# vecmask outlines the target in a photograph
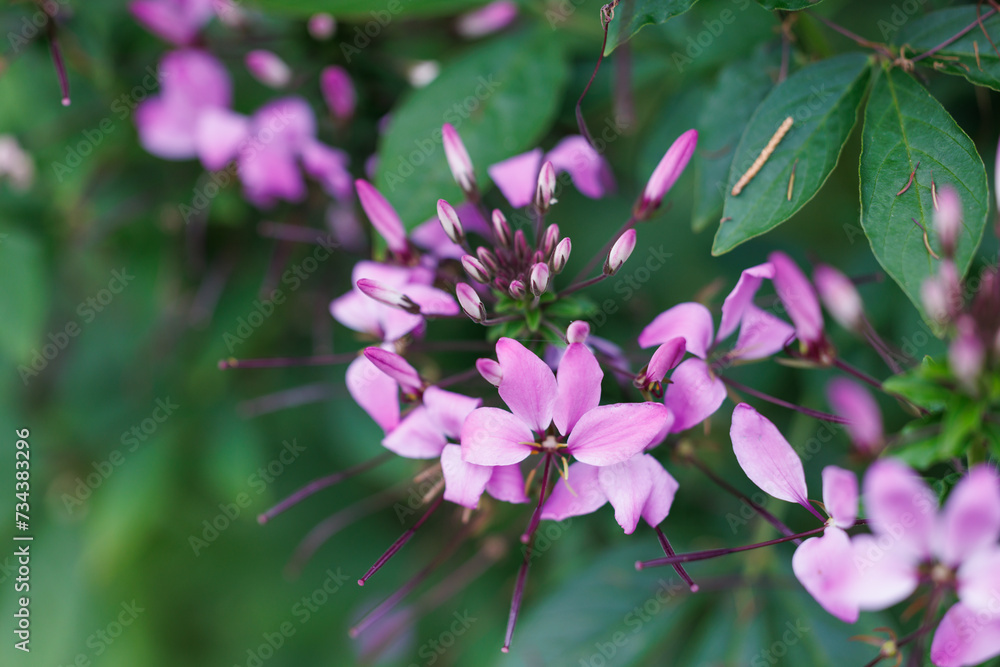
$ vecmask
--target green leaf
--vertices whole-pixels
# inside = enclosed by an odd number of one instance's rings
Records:
[[[817,4],[822,0],[757,0],[760,5],[766,9],[771,10],[785,10],[792,11],[810,8]]]
[[[816,194],[836,165],[841,151],[853,128],[869,76],[869,56],[858,53],[849,53],[815,63],[795,73],[771,92],[755,111],[737,147],[730,172],[723,214],[727,221],[721,224],[715,238],[712,253],[719,256],[746,241],[769,231],[792,216]],[[794,123],[762,168],[738,196],[733,196],[731,189],[756,160],[788,116],[794,118]],[[795,175],[791,200],[786,197],[793,168]]]
[[[866,109],[860,163],[862,224],[877,260],[923,314],[920,291],[923,281],[935,272],[935,263],[924,243],[922,233],[913,220],[933,231],[931,182],[933,177],[937,188],[947,185],[954,187],[962,201],[964,215],[956,252],[956,262],[960,275],[964,275],[980,242],[987,219],[989,190],[984,166],[972,142],[936,99],[909,75],[896,68],[883,73],[875,83]],[[914,168],[916,172],[912,185],[901,195],[897,195],[907,183]],[[932,233],[929,242],[936,247],[937,240]]]
[[[961,76],[978,85],[1000,90],[1000,58],[980,27],[976,26],[961,37],[918,63],[945,73]],[[976,20],[976,9],[973,5],[943,9],[930,13],[911,22],[893,39],[894,43],[908,46],[906,56],[912,58],[927,51],[957,34]],[[981,22],[995,44],[1000,44],[1000,17],[994,14]]]
[[[0,340],[0,351],[5,352],[13,359],[27,362],[34,348],[51,342],[41,340],[48,308],[48,284],[44,257],[40,246],[33,238],[18,232],[0,233],[0,283],[5,286],[0,292]]]
[[[982,415],[986,413],[985,406],[964,396],[956,394],[942,421],[941,449],[950,457],[963,454],[973,435],[979,431],[982,420]]]
[[[540,309],[531,309],[525,311],[525,321],[530,331],[534,332],[538,331],[541,321],[541,317],[542,313]]]
[[[883,382],[883,389],[888,392],[902,396],[914,404],[932,412],[940,412],[944,410],[953,394],[951,390],[937,383],[922,377],[917,370],[910,373],[891,377]]]
[[[780,57],[777,50],[759,49],[750,59],[734,61],[722,70],[714,87],[707,95],[697,125],[699,132],[699,145],[694,157],[695,184],[695,197],[692,226],[695,231],[701,231],[720,216],[733,155],[742,134],[754,111],[774,85],[769,70],[778,66]]]
[[[555,117],[568,70],[562,51],[550,33],[526,31],[500,37],[472,49],[444,68],[439,77],[429,85],[412,93],[393,113],[393,119],[379,149],[377,186],[395,207],[408,229],[412,228],[433,216],[438,198],[459,200],[462,196],[448,168],[441,142],[441,125],[448,121],[458,130],[479,174],[483,177],[489,165],[530,149],[545,134]]]
[[[618,46],[631,39],[634,34],[647,25],[662,24],[675,17],[688,11],[698,0],[635,0],[620,3],[615,10],[615,16],[609,25],[605,55],[609,54]]]
[[[326,12],[334,15],[339,19],[364,19],[374,26],[379,26],[380,30],[390,24],[394,19],[404,16],[423,16],[451,14],[485,4],[487,0],[252,0],[255,4],[270,12],[303,16],[309,16],[318,12]]]

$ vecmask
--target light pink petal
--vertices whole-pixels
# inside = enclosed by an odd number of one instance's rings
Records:
[[[598,406],[600,401],[603,372],[594,354],[582,343],[572,343],[566,350],[559,363],[557,375],[557,395],[554,407],[553,420],[560,433],[564,435],[570,433],[581,416],[588,411]]]
[[[561,521],[570,517],[590,514],[604,505],[607,501],[598,481],[598,472],[600,468],[577,462],[569,466],[568,480],[558,479],[552,492],[543,507],[541,519]]]
[[[421,315],[411,313],[375,302],[379,309],[379,317],[383,334],[383,339],[387,342],[397,341],[404,336],[419,329],[425,322]]]
[[[855,570],[848,593],[850,599],[856,601],[862,610],[879,610],[887,608],[909,597],[919,584],[919,572],[909,553],[890,540],[870,534],[860,534],[853,537],[851,541],[852,549],[851,561]]]
[[[159,71],[163,96],[172,102],[183,102],[194,108],[203,109],[215,107],[229,107],[232,99],[232,83],[228,72],[222,62],[208,52],[198,49],[183,49],[167,53],[160,62]]]
[[[773,278],[775,268],[769,263],[765,263],[745,269],[741,274],[734,288],[726,298],[721,309],[721,319],[716,341],[722,341],[736,330],[743,318],[748,306],[752,306],[754,298],[763,280]]]
[[[244,62],[251,75],[266,86],[279,89],[288,85],[292,77],[291,68],[278,55],[271,51],[263,49],[250,50],[245,56]]]
[[[529,502],[529,498],[525,493],[525,482],[519,465],[510,465],[508,466],[495,466],[486,488],[487,493],[496,499],[505,502],[520,504]]]
[[[659,315],[643,329],[638,338],[639,345],[644,348],[664,343],[676,337],[685,338],[687,351],[701,358],[705,358],[712,342],[713,334],[713,325],[711,313],[704,305],[692,302],[678,304]]]
[[[948,498],[940,517],[939,530],[936,542],[941,560],[949,565],[957,565],[964,558],[986,547],[996,544],[1000,534],[1000,482],[995,471],[986,464],[975,466],[954,488]]]
[[[379,370],[395,380],[405,391],[419,393],[424,384],[417,370],[400,355],[392,351],[373,346],[365,349],[364,354]]]
[[[508,412],[495,408],[478,408],[468,415],[461,429],[461,439],[463,460],[480,465],[493,466],[514,465],[525,459],[532,453],[532,449],[528,443],[534,442],[534,436],[524,422]]]
[[[545,362],[518,342],[509,338],[500,338],[496,345],[497,356],[502,372],[502,380],[498,389],[500,395],[511,411],[533,429],[539,432],[544,431],[551,422],[557,394],[557,385],[555,377]]]
[[[599,406],[585,413],[578,421],[567,441],[568,451],[579,461],[597,466],[611,465],[624,461],[641,452],[666,428],[672,418],[671,413],[661,404],[648,402]]]
[[[405,288],[404,292],[409,298],[420,306],[421,314],[428,316],[453,316],[459,314],[460,307],[452,295],[438,288],[422,285],[410,285]]]
[[[492,476],[493,468],[489,466],[482,466],[469,463],[462,460],[461,447],[457,445],[447,444],[441,453],[441,461],[442,471],[445,483],[444,499],[457,504],[473,509],[477,507],[481,496]]]
[[[804,472],[801,460],[795,451],[774,425],[746,403],[740,403],[734,410],[732,419],[731,436],[734,452],[740,465],[749,478],[761,489],[773,497],[790,502],[797,502],[810,509]]]
[[[649,470],[652,482],[652,490],[642,510],[642,517],[650,526],[657,527],[668,515],[678,488],[680,484],[663,467],[655,458],[647,454],[643,454],[641,458]]]
[[[342,200],[349,200],[352,196],[352,178],[347,166],[349,162],[349,157],[345,152],[328,146],[318,141],[307,140],[301,150],[302,165],[307,174],[318,181],[328,194]]]
[[[541,149],[537,149],[509,158],[488,168],[488,174],[513,208],[521,208],[531,203],[535,194],[537,179],[543,153]]]
[[[855,572],[851,560],[852,552],[850,539],[845,532],[835,527],[829,527],[821,537],[814,537],[806,540],[796,549],[792,559],[793,572],[801,584],[826,611],[844,622],[853,623],[859,618],[859,605],[850,597],[851,579]]]
[[[407,248],[406,232],[396,211],[380,192],[373,186],[365,180],[359,179],[354,182],[360,202],[369,220],[378,233],[382,236],[391,250],[398,253],[405,252]]]
[[[662,382],[667,372],[676,367],[685,354],[685,340],[678,336],[662,344],[655,350],[647,366],[646,373],[647,379],[654,382]]]
[[[236,156],[249,135],[251,123],[247,117],[223,108],[210,108],[202,112],[197,119],[196,136],[197,152],[205,169],[217,170],[223,167]]]
[[[1000,615],[995,611],[977,612],[960,602],[952,606],[945,614],[935,632],[930,651],[931,662],[938,667],[961,667],[977,665],[1000,654]]]
[[[361,279],[373,280],[395,289],[402,291],[404,286],[412,282],[422,282],[413,280],[416,269],[372,261],[364,260],[356,263],[352,271],[352,283],[356,284]]]
[[[852,441],[861,452],[874,453],[881,447],[883,436],[883,428],[880,410],[877,403],[871,393],[859,384],[845,378],[835,378],[827,385],[827,398],[835,414],[849,420],[846,427]]]
[[[365,356],[360,356],[349,365],[346,374],[346,384],[349,392],[354,399],[387,434],[399,424],[400,410],[398,395],[398,385],[394,380],[380,371]]]
[[[323,69],[320,76],[320,85],[322,94],[332,114],[339,119],[349,118],[353,115],[356,104],[356,94],[354,86],[347,71],[338,66],[330,66]]]
[[[470,397],[441,389],[435,386],[430,386],[423,392],[423,403],[428,409],[431,417],[442,431],[450,438],[456,439],[460,437],[462,425],[470,413],[481,405],[483,399]]]
[[[598,468],[598,481],[603,492],[615,511],[615,518],[626,534],[633,533],[641,517],[643,508],[652,492],[652,480],[650,471],[643,459],[645,455],[640,454],[620,463]]]
[[[893,459],[881,459],[873,464],[866,473],[863,483],[864,503],[871,530],[878,536],[885,536],[898,544],[901,551],[908,553],[915,559],[928,558],[932,555],[931,546],[934,541],[937,500],[935,496],[914,471],[904,464]]]
[[[664,404],[675,417],[670,432],[681,432],[707,419],[717,411],[725,399],[727,394],[724,383],[717,377],[712,374],[708,365],[700,359],[688,359],[680,364],[672,373],[664,395]]]
[[[977,611],[986,610],[1000,611],[1000,545],[991,545],[985,548],[980,548],[965,557],[956,574],[958,598],[967,606]]]
[[[466,13],[457,18],[456,29],[459,35],[466,38],[475,38],[487,35],[500,30],[507,26],[517,17],[518,11],[517,4],[511,0],[497,0],[477,9]]]
[[[823,319],[816,292],[806,276],[792,259],[780,252],[772,252],[769,257],[769,261],[774,267],[773,281],[778,295],[795,326],[798,337],[809,344],[823,338]]]
[[[145,150],[158,157],[173,160],[188,159],[197,156],[197,140],[195,129],[199,110],[180,102],[170,102],[162,96],[147,99],[136,108],[135,121],[140,143]]]
[[[551,162],[557,171],[564,171],[569,173],[577,189],[586,196],[596,200],[615,189],[614,179],[609,166],[602,156],[596,151],[584,137],[576,135],[563,138],[544,158]]]
[[[137,21],[155,34],[172,43],[183,46],[193,42],[199,31],[213,16],[212,0],[135,0],[129,4],[129,10]]]
[[[281,143],[294,153],[299,152],[307,142],[315,140],[316,132],[316,123],[313,111],[305,99],[292,96],[277,99],[266,104],[256,111],[253,116],[253,132],[261,143]]]
[[[338,322],[351,329],[359,332],[372,334],[382,339],[382,333],[375,308],[377,303],[355,290],[353,290],[332,301],[330,305],[330,313]]]
[[[268,143],[256,143],[252,142],[241,150],[238,160],[238,173],[243,184],[246,198],[259,207],[271,207],[279,200],[298,202],[305,198],[306,186],[295,155],[286,144],[276,139]]]
[[[858,484],[856,475],[850,471],[832,465],[824,468],[822,472],[823,494],[823,502],[826,509],[838,527],[845,529],[853,526],[857,517],[858,505]]]
[[[736,357],[745,361],[767,358],[781,350],[794,338],[795,332],[793,327],[786,322],[775,316],[750,304],[745,309],[739,335],[733,349]]]
[[[447,438],[432,418],[425,406],[419,405],[411,410],[402,420],[382,441],[383,446],[401,456],[416,459],[430,459],[438,457],[447,443]]]

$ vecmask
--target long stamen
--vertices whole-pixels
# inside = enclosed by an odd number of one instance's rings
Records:
[[[849,423],[850,420],[833,414],[815,410],[791,403],[752,388],[736,381],[730,378],[719,375],[717,376],[727,385],[738,391],[746,393],[779,406],[794,410],[803,414],[819,419],[830,422],[844,424]]]
[[[248,418],[258,416],[283,409],[325,400],[334,395],[335,390],[332,384],[320,382],[275,392],[239,403],[238,410],[243,417]]]
[[[699,586],[695,584],[690,576],[680,563],[675,563],[673,567],[677,573],[688,585],[692,593],[699,591]],[[662,530],[657,526],[655,530],[661,546],[667,556],[674,556],[676,554]]]
[[[313,481],[289,496],[257,517],[258,523],[262,525],[267,523],[271,519],[308,497],[327,487],[331,486],[351,477],[373,468],[389,460],[394,456],[392,452],[386,452],[367,461],[347,469]]]
[[[422,517],[410,528],[405,531],[368,570],[362,578],[358,580],[359,586],[363,586],[367,581],[373,575],[396,553],[412,538],[420,527],[434,512],[439,507],[443,501],[443,496],[438,496]]]
[[[261,236],[284,241],[316,244],[326,247],[336,245],[332,240],[331,234],[322,230],[298,225],[293,225],[271,222],[260,222],[257,227],[257,231]]]
[[[834,365],[838,368],[844,371],[877,389],[882,390],[882,383],[877,380],[840,359],[838,358],[834,360]]]
[[[637,561],[635,565],[637,570],[658,566],[705,560],[734,553],[746,551],[786,542],[821,533],[827,529],[825,525],[812,530],[759,543],[737,547],[713,549],[670,556],[644,561]]]
[[[243,369],[260,368],[271,368],[305,366],[312,366],[331,365],[351,362],[358,356],[355,352],[335,355],[322,355],[307,357],[262,358],[254,359],[237,359],[232,357],[218,361],[218,369],[223,370],[239,368]]]
[[[68,78],[57,37],[57,28],[54,16],[49,16],[47,24],[47,31],[49,39],[49,45],[51,54],[58,78],[62,96],[61,100],[62,106],[69,106],[71,102],[70,98]]]

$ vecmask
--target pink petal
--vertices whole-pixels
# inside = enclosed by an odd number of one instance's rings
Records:
[[[850,587],[849,595],[863,610],[879,610],[887,608],[909,597],[919,584],[919,571],[910,554],[891,541],[871,534],[860,534],[853,537],[851,541],[852,547],[851,561],[855,570]]]
[[[400,410],[398,398],[398,386],[394,380],[380,371],[365,356],[360,356],[349,364],[346,374],[346,384],[349,392],[354,399],[387,434],[399,424]]]
[[[813,280],[823,304],[838,323],[847,329],[858,331],[863,323],[863,304],[859,293],[851,280],[839,270],[827,265],[820,264],[814,268]]]
[[[743,318],[747,308],[753,305],[754,298],[763,280],[773,278],[775,268],[769,263],[764,263],[744,270],[732,291],[727,296],[722,306],[720,324],[716,341],[724,340],[738,327]]]
[[[680,364],[672,373],[664,395],[664,404],[675,417],[670,432],[681,432],[707,419],[717,411],[725,399],[727,394],[724,383],[712,374],[708,365],[700,359],[688,359]]]
[[[406,233],[401,220],[393,207],[377,189],[366,181],[359,179],[354,182],[363,209],[373,226],[386,242],[388,246],[393,252],[400,253],[406,252],[407,248]]]
[[[582,343],[572,343],[567,348],[560,361],[557,374],[557,393],[552,420],[561,434],[569,434],[583,414],[599,405],[600,401],[603,372],[594,354]]]
[[[497,0],[478,9],[465,13],[458,18],[456,25],[457,33],[463,37],[470,39],[484,36],[500,30],[508,25],[517,17],[518,11],[517,4],[511,0]]]
[[[537,432],[543,432],[551,422],[557,394],[557,383],[552,371],[541,359],[518,342],[509,338],[500,338],[496,345],[497,356],[502,372],[502,380],[498,389],[500,395],[511,411]]]
[[[199,109],[229,107],[232,99],[232,83],[228,72],[222,62],[208,52],[197,49],[183,49],[167,53],[160,62],[159,71],[163,96],[173,102],[182,102],[191,107]]]
[[[421,314],[428,316],[453,316],[459,314],[460,308],[453,296],[445,291],[434,287],[421,285],[408,285],[404,291],[409,298],[420,306]]]
[[[586,196],[596,200],[615,189],[615,183],[609,166],[602,156],[594,149],[584,137],[575,135],[563,138],[544,158],[551,162],[557,171],[569,172],[577,189]]]
[[[893,459],[881,459],[870,466],[865,476],[863,484],[864,500],[870,528],[876,535],[887,536],[897,543],[901,551],[908,553],[915,559],[929,558],[934,537],[937,499],[920,478],[906,465]]]
[[[637,526],[647,500],[652,492],[652,480],[650,472],[643,459],[644,455],[640,454],[620,463],[598,468],[598,481],[603,492],[615,511],[615,518],[626,534],[632,534]]]
[[[486,488],[487,493],[498,500],[515,504],[526,503],[531,501],[525,493],[525,481],[518,465],[510,465],[508,466],[495,466]]]
[[[365,349],[364,354],[379,370],[395,380],[405,391],[417,394],[423,389],[423,382],[418,372],[401,356],[392,351],[373,346]]]
[[[826,611],[844,622],[853,623],[859,618],[859,605],[850,597],[850,582],[855,572],[851,560],[852,552],[850,539],[845,532],[835,527],[830,527],[819,537],[807,539],[796,549],[792,559],[793,572],[801,584]]]
[[[561,521],[569,517],[585,515],[594,512],[607,502],[598,480],[598,472],[600,468],[577,462],[569,466],[568,480],[557,480],[552,492],[543,507],[541,519]]]
[[[249,135],[250,122],[247,117],[223,108],[212,108],[204,111],[198,116],[196,131],[197,152],[205,169],[217,170],[223,167],[236,156]]]
[[[685,340],[679,336],[661,344],[654,352],[647,366],[646,376],[649,381],[656,382],[662,382],[667,372],[676,367],[685,354]]]
[[[537,148],[531,151],[515,156],[489,167],[487,171],[490,177],[513,208],[521,208],[531,203],[534,198],[538,175],[543,153],[541,149]]]
[[[199,31],[213,17],[212,0],[135,0],[129,4],[129,10],[137,21],[153,33],[172,43],[183,46],[193,42]]]
[[[795,336],[794,328],[786,322],[751,304],[747,306],[744,313],[739,335],[733,349],[733,353],[738,359],[746,361],[766,358],[783,349]]]
[[[276,99],[266,104],[255,112],[252,119],[254,133],[261,143],[267,144],[276,143],[286,146],[291,152],[296,153],[309,141],[315,140],[316,132],[316,123],[313,111],[305,99],[293,96]]]
[[[335,118],[342,119],[350,118],[354,112],[356,104],[356,93],[349,74],[343,68],[336,66],[330,66],[323,69],[320,76],[320,86],[323,97],[328,107]]]
[[[188,106],[183,103],[170,102],[161,96],[148,99],[140,104],[136,109],[135,120],[140,143],[145,150],[158,157],[173,160],[188,159],[197,156],[197,138],[195,132],[196,121],[200,110]]]
[[[473,509],[477,507],[481,496],[491,478],[493,471],[493,467],[471,464],[462,460],[461,447],[457,445],[447,444],[441,453],[441,461],[442,471],[445,483],[444,499],[457,504]]]
[[[330,307],[331,314],[338,322],[351,329],[359,332],[372,334],[382,339],[382,333],[375,308],[377,303],[355,290],[353,290],[332,301]]]
[[[644,348],[664,343],[676,337],[685,338],[687,351],[704,359],[712,343],[713,333],[713,325],[711,313],[706,307],[699,303],[689,302],[679,304],[658,315],[652,322],[643,329],[638,338],[639,345]]]
[[[954,488],[948,498],[939,520],[939,530],[936,544],[940,546],[938,551],[942,561],[949,565],[957,565],[962,559],[982,549],[995,544],[1000,536],[1000,482],[995,471],[986,464],[975,466]]]
[[[428,409],[430,415],[440,430],[450,438],[456,439],[460,437],[462,425],[470,413],[481,405],[483,399],[470,397],[444,390],[434,386],[429,386],[423,393],[423,403]]]
[[[843,378],[835,378],[827,385],[827,398],[836,415],[851,420],[845,425],[851,439],[860,451],[868,453],[875,453],[881,448],[883,437],[883,428],[880,410],[876,401],[869,391],[856,382]]]
[[[288,85],[292,77],[292,72],[289,66],[276,54],[270,51],[262,49],[256,49],[248,52],[244,59],[245,65],[252,76],[262,83],[273,88],[282,88]]]
[[[325,191],[332,196],[342,200],[349,200],[352,195],[352,178],[347,166],[349,162],[349,157],[345,152],[328,146],[317,141],[309,140],[302,146],[301,154],[303,169],[321,184]]]
[[[778,499],[790,502],[797,502],[810,509],[804,472],[801,460],[792,447],[772,423],[747,404],[741,403],[734,410],[732,419],[731,436],[734,452],[740,465],[749,478],[766,493]]]
[[[824,468],[822,472],[823,494],[823,502],[826,509],[838,527],[845,529],[853,526],[857,517],[858,505],[858,484],[856,475],[850,471],[832,465]]]
[[[383,439],[382,443],[385,448],[407,458],[420,459],[430,459],[438,457],[447,443],[447,438],[432,418],[425,406],[419,405],[411,410],[393,430]]]
[[[652,527],[658,526],[668,515],[677,490],[679,486],[678,482],[671,476],[655,458],[647,454],[643,454],[641,458],[649,470],[652,482],[652,490],[642,510],[642,517]]]
[[[578,421],[567,441],[568,451],[579,461],[597,466],[611,465],[624,461],[641,452],[666,428],[672,418],[670,412],[661,404],[648,402],[599,406],[585,413]]]
[[[679,136],[666,152],[651,175],[643,192],[642,201],[644,207],[656,208],[678,179],[690,160],[696,147],[698,136],[697,130],[690,129]]]
[[[306,186],[297,162],[296,156],[286,144],[276,140],[265,144],[251,142],[252,148],[242,151],[238,159],[238,173],[243,184],[246,198],[259,207],[271,207],[279,200],[298,202],[305,198]]]
[[[467,417],[461,429],[461,438],[463,461],[486,466],[500,466],[517,464],[532,453],[532,448],[527,443],[534,443],[534,436],[524,422],[508,412],[495,408],[477,408]]]
[[[768,259],[774,267],[773,281],[778,295],[795,326],[798,337],[803,341],[809,343],[821,340],[823,336],[823,320],[817,296],[813,287],[796,263],[782,252],[772,252]]]
[[[1000,654],[1000,615],[994,611],[986,613],[974,611],[959,601],[946,612],[937,628],[931,645],[930,654],[931,661],[938,667],[962,667],[980,664],[989,659]]]
[[[1000,546],[992,545],[985,548],[980,548],[965,557],[956,574],[958,597],[964,605],[976,611],[1000,611],[1000,561]]]

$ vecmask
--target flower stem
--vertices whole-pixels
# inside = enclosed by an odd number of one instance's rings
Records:
[[[367,581],[373,575],[415,535],[418,528],[426,522],[443,501],[443,495],[437,497],[428,509],[413,526],[405,531],[368,570],[358,581],[358,586],[363,586]]]
[[[579,282],[594,269],[602,258],[607,258],[612,247],[619,237],[627,231],[635,226],[638,221],[633,213],[630,217],[622,226],[605,244],[599,253],[593,256],[588,263],[575,277],[573,282]]]
[[[702,551],[663,557],[646,561],[637,561],[635,565],[637,570],[658,566],[705,560],[734,553],[746,551],[791,541],[824,532],[827,527],[824,525],[816,529],[771,540],[765,542],[737,547],[713,549]]]
[[[719,378],[726,384],[730,386],[734,389],[751,395],[774,404],[791,409],[806,415],[829,422],[845,424],[850,420],[835,415],[797,405],[769,395],[752,388],[729,378],[720,375]]]
[[[991,8],[990,10],[978,16],[976,21],[974,21],[962,29],[956,34],[910,60],[914,63],[933,55],[940,50],[946,47],[960,38],[981,23],[982,20],[988,18],[997,12],[996,8]]]
[[[602,272],[601,274],[586,280],[576,283],[565,289],[558,294],[559,297],[563,297],[580,290],[600,282],[608,277],[608,275]]]
[[[692,594],[699,590],[699,586],[695,584],[690,576],[686,571],[681,564],[678,563],[673,566],[678,575],[687,583]],[[668,540],[662,530],[657,526],[655,530],[661,546],[667,556],[672,556],[676,555]]]
[[[839,358],[834,360],[834,365],[838,368],[842,370],[877,389],[882,390],[882,383],[876,379],[857,369],[841,359]]]

